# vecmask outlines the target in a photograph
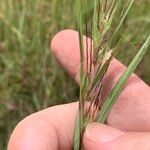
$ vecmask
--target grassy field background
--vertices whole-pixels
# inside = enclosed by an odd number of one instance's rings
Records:
[[[17,123],[26,116],[32,113],[53,105],[75,101],[78,97],[78,87],[60,67],[51,54],[49,48],[50,42],[53,36],[59,31],[67,28],[76,29],[75,13],[74,6],[74,1],[70,0],[36,0],[32,1],[28,0],[0,0],[0,150],[5,150],[10,134]],[[125,37],[124,44],[120,45],[121,52],[118,57],[126,66],[134,56],[150,32],[150,14],[149,7],[150,3],[149,0],[136,0],[122,28],[122,32]],[[148,52],[141,63],[137,68],[136,72],[146,83],[150,85],[150,52],[148,49]],[[130,42],[134,43],[131,46]]]

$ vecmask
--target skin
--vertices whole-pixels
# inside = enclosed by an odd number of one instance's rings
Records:
[[[132,75],[121,94],[118,98],[116,103],[110,113],[105,125],[94,123],[90,124],[86,129],[84,135],[83,140],[84,150],[121,150],[149,150],[150,148],[150,104],[150,88],[140,79],[136,75]],[[39,112],[33,114],[29,116],[23,120],[17,125],[12,134],[10,138],[8,146],[8,150],[55,150],[59,149],[64,150],[71,150],[73,146],[73,140],[74,128],[78,107],[78,103],[69,103],[71,104],[62,105],[48,108]],[[56,59],[61,65],[79,85],[79,64],[80,66],[79,51],[78,36],[77,32],[70,30],[65,30],[58,33],[53,39],[51,44],[51,48],[52,52]],[[104,80],[104,94],[102,99],[106,96],[112,87],[121,75],[125,68],[121,63],[114,59],[111,64],[108,72]],[[84,44],[85,42],[85,36],[84,38]]]

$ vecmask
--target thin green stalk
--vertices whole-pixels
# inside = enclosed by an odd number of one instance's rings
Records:
[[[97,10],[98,0],[94,0],[94,6],[93,21],[93,29],[92,27],[93,31],[92,33],[93,35],[94,52],[94,61],[97,61],[98,53],[99,44],[100,38],[100,33],[98,29],[98,14]]]
[[[80,133],[80,119],[79,121],[80,117],[78,113],[76,120],[76,122],[74,134],[74,150],[79,150],[80,148],[80,138],[81,140]]]
[[[130,9],[133,4],[134,0],[131,0],[128,5],[124,13],[123,12],[123,16],[121,16],[121,18],[118,24],[118,25],[115,30],[113,34],[111,39],[113,39],[116,34],[119,30],[122,24],[128,13]]]
[[[77,19],[78,29],[79,37],[80,53],[80,92],[79,109],[79,116],[76,123],[75,133],[74,140],[74,150],[79,150],[81,146],[81,140],[80,140],[82,137],[82,133],[84,121],[83,118],[84,120],[83,114],[84,116],[84,101],[83,97],[84,99],[83,93],[84,83],[85,81],[83,69],[84,54],[83,41],[83,30],[82,13],[81,2],[80,0],[76,0],[76,5]]]

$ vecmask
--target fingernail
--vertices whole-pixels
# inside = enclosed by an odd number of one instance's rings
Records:
[[[93,124],[88,125],[85,131],[85,134],[86,138],[87,138],[92,141],[95,142],[109,142],[116,139],[122,135],[124,134],[124,132],[111,127],[103,124],[95,123],[91,123]]]

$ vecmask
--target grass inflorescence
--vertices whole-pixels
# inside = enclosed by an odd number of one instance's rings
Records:
[[[74,149],[77,150],[82,149],[82,139],[84,130],[89,123],[96,121],[101,123],[105,122],[110,111],[122,90],[126,82],[134,71],[146,52],[150,43],[150,34],[147,39],[127,68],[113,88],[107,96],[102,106],[100,105],[102,97],[103,79],[106,74],[112,59],[115,57],[119,50],[119,44],[121,43],[122,39],[126,37],[121,34],[121,28],[134,2],[134,0],[123,1],[121,0],[113,0],[109,1],[103,0],[95,0],[91,2],[93,7],[93,16],[89,20],[90,24],[91,40],[92,40],[89,44],[87,39],[86,45],[86,49],[84,52],[83,37],[83,30],[84,25],[83,20],[83,13],[85,17],[88,9],[83,10],[84,6],[84,2],[80,0],[76,0],[77,21],[79,34],[80,56],[80,91],[79,110],[79,114],[77,119],[74,140]],[[87,30],[88,22],[86,19],[85,25]],[[90,105],[87,108],[86,102]],[[84,69],[84,64],[86,67],[86,72]],[[90,48],[87,46],[92,43]],[[132,45],[132,42],[129,43]]]
[[[78,88],[76,85],[68,76],[57,64],[49,50],[49,44],[53,36],[59,31],[63,29],[69,28],[77,30],[75,18],[76,11],[75,7],[75,1],[71,0],[35,0],[31,4],[31,0],[0,0],[0,150],[5,150],[10,134],[18,122],[26,116],[41,109],[58,104],[70,102],[76,100],[78,96]],[[130,12],[123,23],[121,29],[121,33],[123,37],[121,42],[119,44],[119,51],[122,52],[118,54],[117,58],[126,65],[130,62],[146,38],[150,30],[149,25],[150,21],[149,0],[136,0]],[[91,16],[93,16],[93,0],[81,0],[86,7],[82,7],[83,15],[83,33],[91,37]],[[143,60],[136,70],[136,73],[148,84],[150,84],[150,77],[149,79],[150,70],[149,63],[150,51],[148,51]],[[117,23],[118,18],[113,26],[115,27]],[[115,37],[113,44],[117,42]],[[91,42],[87,44],[91,46]],[[90,70],[90,65],[87,70]],[[85,26],[87,22],[87,27]]]

